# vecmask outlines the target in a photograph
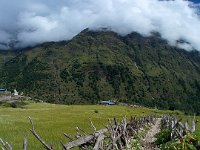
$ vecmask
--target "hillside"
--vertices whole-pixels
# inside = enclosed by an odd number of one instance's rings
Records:
[[[170,109],[179,109],[191,112],[195,111],[199,113],[198,106],[200,106],[200,60],[197,52],[189,52],[170,46],[156,34],[150,37],[144,37],[136,33],[133,33],[123,37],[113,32],[105,31],[96,32],[85,30],[69,41],[45,43],[36,47],[23,50],[17,54],[13,52],[9,52],[11,56],[7,61],[3,63],[0,75],[1,85],[9,89],[15,88],[33,97],[55,103],[75,104],[80,103],[97,103],[101,100],[119,100],[131,103],[139,103],[148,106]],[[2,62],[3,56],[8,54],[4,52],[0,54]]]

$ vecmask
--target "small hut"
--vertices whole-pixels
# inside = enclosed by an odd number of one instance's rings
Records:
[[[114,105],[117,103],[110,101],[101,101],[100,104],[103,105],[109,106]]]
[[[0,92],[7,92],[7,89],[1,88],[0,87]]]

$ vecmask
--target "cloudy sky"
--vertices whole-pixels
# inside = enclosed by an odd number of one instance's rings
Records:
[[[34,45],[49,41],[53,41],[68,40],[72,38],[85,28],[89,28],[93,30],[97,30],[103,27],[107,27],[116,32],[122,35],[128,34],[134,31],[141,33],[145,36],[149,36],[152,31],[160,32],[162,37],[167,40],[170,44],[175,45],[177,40],[184,40],[191,44],[190,45],[185,43],[178,46],[188,50],[195,49],[200,50],[200,18],[198,9],[200,8],[199,0],[195,0],[192,2],[181,0],[167,0],[169,1],[161,0],[0,0],[0,49],[9,49],[8,45],[11,43],[15,43],[15,48],[20,48]]]

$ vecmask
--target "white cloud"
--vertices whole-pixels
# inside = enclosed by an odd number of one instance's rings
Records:
[[[147,36],[153,31],[160,32],[161,36],[169,41],[169,43],[175,45],[177,40],[181,39],[190,43],[190,46],[181,44],[183,45],[180,47],[188,50],[192,47],[200,51],[200,19],[196,12],[197,6],[190,2],[182,0],[167,1],[151,0],[28,0],[20,0],[16,1],[6,0],[0,0],[0,48],[2,48],[2,43],[9,43],[9,41],[14,39],[18,41],[17,47],[23,47],[37,44],[48,41],[69,40],[85,28],[96,29],[103,27],[108,27],[120,34],[125,35],[134,31],[135,31]]]

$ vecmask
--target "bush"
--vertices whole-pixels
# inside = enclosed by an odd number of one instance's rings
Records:
[[[200,148],[200,144],[197,138],[194,134],[189,134],[185,135],[182,139],[179,140],[179,139],[172,141],[169,142],[165,144],[161,145],[161,149],[166,150],[199,150]]]
[[[160,132],[156,135],[157,141],[156,139],[156,144],[159,145],[164,144],[170,141],[170,130],[168,129],[163,129],[164,130],[160,130],[162,131]]]
[[[200,142],[198,140],[197,136],[193,134],[191,134],[189,133],[180,139],[171,140],[170,137],[170,130],[168,129],[163,129],[162,131],[161,129],[161,133],[160,131],[156,136],[157,139],[155,143],[158,145],[159,145],[160,149],[165,150],[199,150],[200,148]]]
[[[98,113],[98,110],[94,110],[95,113]]]
[[[22,108],[28,103],[25,102],[17,101],[10,103],[9,103],[5,101],[4,102],[0,102],[0,106],[7,107],[18,108]]]

